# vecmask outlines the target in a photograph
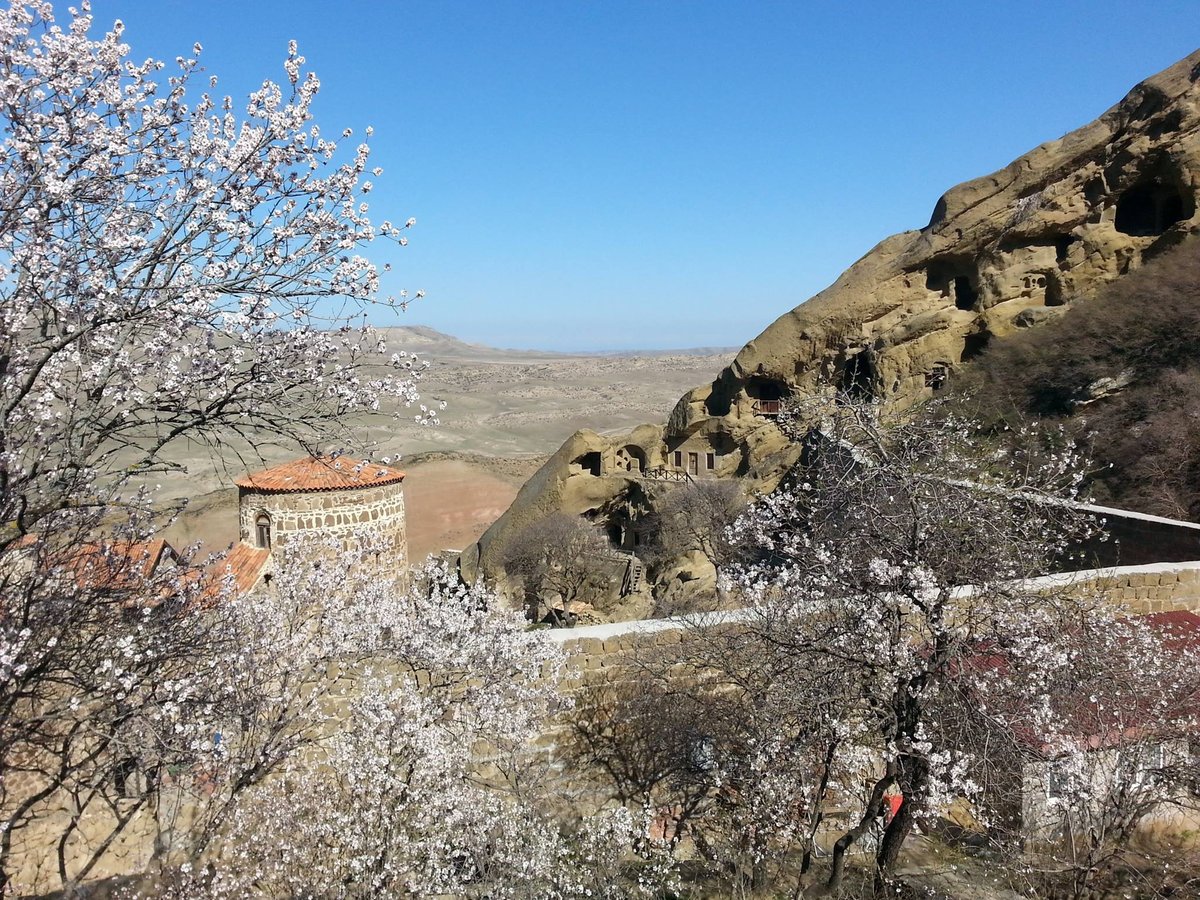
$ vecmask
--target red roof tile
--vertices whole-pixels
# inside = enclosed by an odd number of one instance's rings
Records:
[[[72,570],[80,587],[88,589],[104,589],[127,590],[141,585],[153,576],[165,556],[173,562],[177,557],[174,547],[161,538],[145,542],[132,543],[126,542],[98,543],[88,542],[79,546],[66,561],[67,567]]]
[[[239,479],[235,482],[239,488],[269,493],[280,493],[340,490],[379,486],[401,482],[405,476],[404,471],[389,466],[344,456],[310,457],[283,464]]]
[[[1108,708],[1094,696],[1081,696],[1068,689],[1057,699],[1065,724],[1074,725],[1074,738],[1083,749],[1093,750],[1117,746],[1123,741],[1143,737],[1151,724],[1146,721],[1143,710],[1135,700],[1117,709]],[[1200,615],[1190,611],[1171,611],[1159,613],[1135,614],[1129,619],[1143,622],[1161,638],[1163,648],[1168,651],[1189,651],[1200,647]],[[979,652],[960,660],[963,671],[1005,670],[1009,663],[1003,652],[989,647],[981,647]],[[1200,694],[1193,694],[1187,685],[1181,685],[1175,696],[1167,698],[1169,714],[1159,710],[1159,714],[1192,717],[1200,713]],[[1014,736],[1029,748],[1044,753],[1052,750],[1045,737],[1030,727],[1023,725],[1013,728]],[[1171,686],[1164,686],[1164,691],[1171,694]]]
[[[257,582],[271,554],[267,549],[256,548],[240,542],[234,546],[225,557],[216,561],[211,567],[208,574],[215,586],[211,590],[218,591],[222,589],[227,575],[233,575],[233,585],[236,596],[241,596],[248,592]]]

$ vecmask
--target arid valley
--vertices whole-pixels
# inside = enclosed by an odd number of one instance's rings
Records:
[[[710,381],[734,355],[735,348],[577,355],[498,349],[461,341],[427,328],[417,326],[384,330],[388,346],[414,354],[429,363],[421,382],[422,402],[431,407],[446,403],[434,427],[391,418],[386,412],[347,424],[361,440],[364,434],[375,457],[399,458],[407,474],[405,483],[410,557],[415,561],[444,549],[458,549],[475,540],[506,509],[526,478],[574,431],[585,428],[601,432],[664,420],[682,393]],[[239,475],[299,456],[294,447],[228,445],[219,455],[203,449],[178,457],[186,472],[162,477],[158,494],[164,502],[189,497],[188,506],[166,535],[178,547],[201,541],[204,552],[218,552],[237,540],[237,493],[231,482]]]

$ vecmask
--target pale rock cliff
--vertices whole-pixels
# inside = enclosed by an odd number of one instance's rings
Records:
[[[1123,100],[1092,123],[1038,147],[996,173],[954,187],[937,201],[927,227],[888,237],[848,269],[833,285],[785,314],[744,347],[712,383],[682,396],[665,426],[642,426],[627,435],[608,437],[582,431],[571,437],[521,491],[510,509],[461,558],[463,576],[497,578],[504,541],[538,517],[559,510],[582,515],[606,529],[613,544],[636,553],[645,536],[637,530],[657,491],[672,489],[676,478],[739,477],[749,492],[772,490],[800,452],[784,436],[771,417],[780,399],[839,391],[892,404],[909,404],[934,393],[993,338],[1049,321],[1154,255],[1200,231],[1200,55],[1199,51],[1135,87]],[[712,573],[697,572],[687,583],[708,589]]]

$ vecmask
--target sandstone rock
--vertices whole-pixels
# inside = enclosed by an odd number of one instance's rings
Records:
[[[693,551],[684,554],[674,565],[665,566],[654,588],[655,608],[660,615],[674,615],[687,613],[706,606],[712,609],[717,592],[717,573],[711,561],[701,553]]]
[[[1059,139],[1041,145],[998,172],[954,187],[938,200],[926,227],[885,238],[827,289],[782,316],[744,347],[710,385],[696,388],[680,399],[664,427],[643,426],[627,436],[603,437],[584,431],[572,437],[522,490],[509,510],[462,559],[464,576],[494,575],[504,538],[533,518],[556,510],[588,515],[628,549],[636,549],[637,521],[648,505],[644,473],[631,470],[630,457],[640,458],[642,469],[702,477],[749,478],[751,490],[770,491],[799,455],[771,418],[780,399],[841,392],[903,407],[930,395],[995,337],[1045,322],[1067,305],[1086,301],[1103,285],[1122,276],[1148,258],[1200,232],[1200,51],[1137,86],[1099,119]]]
[[[1057,318],[1064,311],[1066,307],[1052,308],[1040,308],[1032,307],[1024,310],[1014,317],[1014,325],[1018,328],[1026,328],[1042,325]]]
[[[1104,377],[1097,379],[1086,386],[1081,395],[1072,401],[1074,407],[1081,407],[1117,393],[1135,381],[1135,373],[1133,369],[1126,369],[1112,377]]]

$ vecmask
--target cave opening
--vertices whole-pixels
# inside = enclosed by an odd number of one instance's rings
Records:
[[[645,451],[636,445],[626,445],[618,450],[616,454],[616,466],[618,470],[630,472],[641,472],[645,470],[647,461]]]
[[[1055,238],[1055,250],[1056,262],[1061,263],[1066,262],[1068,257],[1071,244],[1075,242],[1076,238],[1072,235],[1060,235]]]
[[[953,281],[955,304],[957,309],[968,311],[973,310],[978,300],[978,293],[972,284],[968,276],[962,275],[955,277]]]
[[[753,402],[753,409],[756,414],[766,416],[777,416],[781,412],[783,402],[788,396],[790,392],[785,380],[756,375],[750,378],[746,385],[746,393]]]
[[[924,383],[926,387],[936,392],[944,388],[949,378],[950,367],[948,363],[942,362],[937,362],[924,374]]]
[[[602,462],[600,453],[595,451],[584,454],[573,461],[575,465],[579,466],[579,471],[587,473],[598,477],[601,473]]]
[[[960,362],[967,362],[984,352],[991,340],[991,333],[985,330],[969,334],[965,337],[963,349],[960,356]]]
[[[875,391],[876,373],[874,364],[868,351],[864,350],[849,357],[842,368],[838,384],[838,399],[850,402],[863,402],[875,399]]]
[[[1056,279],[1049,279],[1046,284],[1044,298],[1044,305],[1048,307],[1055,307],[1065,305],[1066,301],[1063,290],[1062,284]]]
[[[1118,199],[1116,207],[1115,226],[1119,232],[1133,236],[1159,236],[1173,225],[1191,216],[1192,212],[1187,212],[1184,195],[1175,185],[1162,182],[1156,179],[1137,183],[1122,193]]]

